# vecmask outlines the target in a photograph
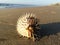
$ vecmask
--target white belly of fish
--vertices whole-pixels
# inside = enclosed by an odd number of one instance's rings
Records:
[[[22,18],[19,18],[17,22],[17,30],[18,34],[22,35],[23,36],[30,37],[28,34],[28,30],[25,29],[29,26],[28,25],[26,22],[27,21],[25,17]]]

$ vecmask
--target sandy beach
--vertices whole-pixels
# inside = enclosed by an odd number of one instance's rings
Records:
[[[0,45],[60,45],[60,6],[46,6],[44,7],[40,7],[26,8],[5,8],[7,9],[3,8],[5,9],[0,9]],[[16,26],[18,18],[24,14],[26,13],[33,13],[40,19],[41,29],[41,33],[42,37],[39,41],[33,42],[32,40],[25,38],[22,37],[18,35],[17,31],[16,30]]]

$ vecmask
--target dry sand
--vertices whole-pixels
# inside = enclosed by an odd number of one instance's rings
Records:
[[[0,9],[0,45],[60,45],[60,6],[44,6],[46,7],[42,7],[28,8],[15,8],[13,9],[14,8],[8,9]],[[25,38],[19,36],[16,30],[16,24],[18,17],[27,12],[28,14],[28,12],[36,14],[36,17],[37,15],[40,20],[41,27],[41,31],[42,39],[41,37],[40,41],[33,42],[32,40]]]

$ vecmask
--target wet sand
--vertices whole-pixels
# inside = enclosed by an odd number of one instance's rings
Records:
[[[44,6],[46,7],[42,7],[28,8],[15,8],[13,9],[14,8],[8,9],[0,9],[0,45],[60,45],[60,6]],[[18,34],[16,30],[16,24],[18,17],[19,17],[25,13],[27,12],[28,14],[29,12],[32,13],[36,14],[36,15],[40,20],[41,28],[41,32],[40,32],[42,36],[42,37],[39,41],[33,42],[32,40],[25,38],[22,37],[18,35]]]

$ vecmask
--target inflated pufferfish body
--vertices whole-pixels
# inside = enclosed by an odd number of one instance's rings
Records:
[[[34,17],[35,19],[34,18],[35,22],[38,20],[36,20],[36,15],[28,13],[24,14],[21,18],[20,16],[17,22],[17,30],[19,34],[23,36],[30,37],[28,34],[29,34],[28,30],[26,28],[30,25],[26,22],[28,22],[27,19],[27,18],[32,17]]]

